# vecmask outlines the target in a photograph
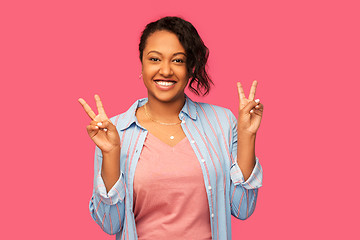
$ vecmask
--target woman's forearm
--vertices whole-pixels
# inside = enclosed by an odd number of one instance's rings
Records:
[[[107,153],[103,153],[103,158],[102,165],[101,176],[103,179],[107,192],[111,189],[118,180],[120,176],[120,147],[118,147]]]
[[[255,166],[255,144],[256,134],[238,134],[237,158],[237,161],[240,168],[243,174],[245,182],[248,178],[249,178]]]

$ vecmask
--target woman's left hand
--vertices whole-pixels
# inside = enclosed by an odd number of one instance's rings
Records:
[[[263,104],[261,104],[259,99],[254,100],[257,86],[258,83],[255,79],[250,90],[249,98],[246,98],[244,91],[240,82],[237,82],[238,91],[239,97],[239,105],[238,128],[238,135],[245,134],[255,135],[259,127],[262,118],[263,110]]]

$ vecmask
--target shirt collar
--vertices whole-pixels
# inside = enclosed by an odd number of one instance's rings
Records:
[[[196,106],[194,102],[185,94],[185,96],[186,100],[184,105],[181,111],[182,112],[184,113],[193,120],[196,120],[197,116]]]
[[[138,123],[135,115],[136,109],[144,105],[148,100],[148,98],[143,98],[138,100],[134,103],[132,105],[126,112],[117,117],[121,119],[115,119],[118,120],[122,119],[121,120],[117,126],[118,129],[121,130],[127,129],[129,127],[134,123],[135,123],[140,127]],[[196,120],[197,116],[196,106],[194,102],[185,94],[185,103],[181,111],[182,112],[184,113],[193,120]]]

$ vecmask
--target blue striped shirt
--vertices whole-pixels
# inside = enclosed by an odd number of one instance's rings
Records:
[[[212,239],[222,240],[231,238],[231,215],[243,220],[247,219],[254,211],[256,204],[258,188],[262,186],[262,168],[257,157],[255,167],[246,182],[237,163],[237,120],[229,109],[205,103],[194,102],[186,95],[186,101],[179,115],[181,126],[199,161],[202,171],[209,204]],[[120,167],[121,171],[119,179],[108,193],[101,177],[102,155],[101,150],[97,147],[95,148],[94,181],[93,193],[89,205],[91,216],[102,229],[109,234],[116,234],[116,239],[122,239],[133,240],[137,239],[136,227],[133,209],[133,183],[136,166],[146,137],[148,132],[138,122],[135,116],[136,108],[143,106],[147,101],[147,97],[136,101],[126,112],[110,119],[117,129],[120,137],[121,145]]]

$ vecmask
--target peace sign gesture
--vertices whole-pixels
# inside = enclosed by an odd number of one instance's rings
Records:
[[[259,99],[254,100],[257,86],[258,82],[254,80],[250,89],[249,98],[246,98],[244,91],[240,82],[237,83],[239,98],[239,105],[238,128],[238,135],[243,134],[241,133],[251,134],[255,135],[260,125],[261,120],[263,111],[263,104],[261,104]]]
[[[97,146],[101,149],[103,153],[107,153],[116,148],[120,146],[120,140],[119,135],[115,126],[111,122],[108,118],[106,114],[99,96],[95,95],[94,97],[96,102],[96,104],[98,111],[98,115],[96,115],[89,105],[88,105],[84,99],[80,98],[78,100],[81,105],[85,111],[92,121],[90,123],[87,127],[88,134]]]

